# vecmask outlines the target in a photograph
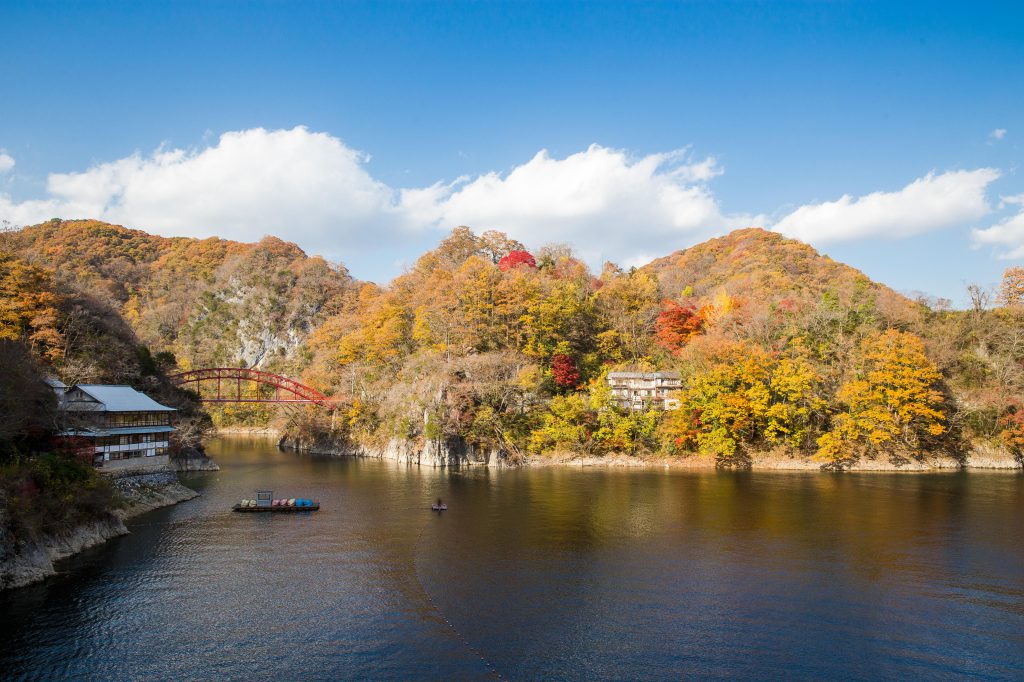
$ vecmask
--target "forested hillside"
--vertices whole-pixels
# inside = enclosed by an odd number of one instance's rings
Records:
[[[961,458],[977,447],[1019,454],[1024,440],[1024,320],[1018,270],[1010,269],[999,300],[986,301],[978,290],[973,311],[952,311],[908,299],[802,243],[759,229],[743,229],[627,271],[610,264],[595,274],[566,247],[552,244],[531,250],[500,233],[456,228],[437,248],[423,255],[407,272],[385,285],[354,282],[345,270],[270,236],[253,245],[217,240],[167,239],[92,221],[56,221],[22,230],[12,240],[25,291],[40,277],[92,295],[102,304],[116,309],[158,361],[182,368],[216,365],[256,366],[292,375],[348,403],[342,418],[331,422],[314,410],[299,416],[238,409],[221,418],[288,422],[288,428],[359,447],[394,441],[478,448],[517,462],[552,452],[703,456],[728,464],[744,464],[753,453],[770,451],[841,467],[865,458],[904,463],[938,454]],[[679,410],[623,411],[613,403],[604,376],[616,369],[677,370],[683,379]],[[66,322],[53,328],[26,326],[22,335],[45,357],[69,328]],[[47,305],[45,297],[21,304],[20,310]]]
[[[224,365],[267,366],[291,356],[311,329],[340,308],[352,281],[343,267],[331,265],[319,257],[308,257],[295,245],[270,236],[252,245],[218,239],[165,238],[95,221],[52,221],[25,229],[13,236],[19,256],[34,265],[51,270],[56,278],[118,310],[143,343],[156,352],[172,352],[180,368]]]
[[[979,442],[1007,448],[1021,429],[1016,402],[1022,387],[1021,308],[1007,299],[999,308],[959,312],[933,309],[912,301],[799,243],[759,229],[741,230],[629,272],[608,264],[595,276],[564,247],[544,247],[532,256],[494,232],[479,238],[463,227],[386,288],[365,285],[354,310],[331,319],[310,338],[313,361],[305,373],[310,381],[356,399],[348,424],[356,438],[460,439],[519,458],[548,451],[702,453],[725,462],[741,462],[753,451],[775,450],[841,467],[866,456],[900,462],[939,453],[962,459]],[[627,413],[613,406],[603,376],[609,369],[675,369],[683,373],[682,410]]]
[[[111,524],[112,512],[123,501],[109,480],[95,473],[91,454],[83,458],[81,451],[56,436],[62,426],[55,393],[42,379],[59,377],[67,383],[126,383],[177,409],[169,451],[173,457],[192,457],[209,420],[190,395],[172,385],[164,371],[172,365],[169,357],[154,356],[138,338],[116,302],[116,292],[123,285],[111,269],[104,278],[87,279],[90,268],[110,265],[100,252],[89,251],[94,244],[79,244],[79,257],[64,260],[65,269],[58,271],[21,250],[24,234],[0,233],[0,565],[0,589],[10,577],[10,564],[25,548],[40,547],[50,538],[66,536],[92,524]],[[121,255],[110,262],[132,263],[129,257]],[[93,266],[86,265],[87,258],[93,258]]]

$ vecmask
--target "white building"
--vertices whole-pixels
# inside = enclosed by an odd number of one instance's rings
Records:
[[[611,372],[606,376],[613,396],[620,408],[635,410],[643,410],[656,403],[664,410],[679,409],[679,400],[669,397],[670,393],[682,389],[681,376],[676,372]]]
[[[61,407],[67,424],[63,435],[85,439],[94,453],[94,464],[98,467],[115,469],[160,467],[168,463],[167,449],[169,435],[175,430],[170,424],[171,415],[176,409],[159,404],[146,395],[128,386],[114,385],[78,385],[65,390]]]

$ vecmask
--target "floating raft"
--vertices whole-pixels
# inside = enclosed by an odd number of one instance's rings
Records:
[[[320,507],[319,501],[300,498],[291,498],[287,499],[261,500],[243,500],[232,507],[232,511],[249,513],[266,512],[300,512],[317,511]]]

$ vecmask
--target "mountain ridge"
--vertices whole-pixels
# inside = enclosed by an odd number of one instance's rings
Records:
[[[16,255],[51,271],[59,283],[96,292],[117,308],[143,345],[179,369],[209,366],[254,366],[292,376],[352,403],[347,416],[329,428],[330,439],[382,451],[392,441],[478,452],[494,452],[513,461],[546,451],[704,452],[732,465],[757,449],[785,448],[804,457],[817,452],[837,466],[860,457],[921,458],[937,452],[963,452],[976,441],[997,442],[1017,411],[1013,397],[1024,390],[1024,351],[1013,342],[1020,307],[969,311],[933,310],[798,241],[758,228],[740,229],[627,270],[610,263],[595,274],[565,246],[545,245],[531,253],[503,233],[458,227],[402,274],[384,285],[355,281],[342,265],[334,265],[274,236],[252,243],[160,237],[95,221],[51,221],[13,235]],[[682,376],[681,410],[666,413],[619,411],[605,386],[605,373],[616,368],[673,369]],[[290,431],[317,433],[325,428],[313,414],[299,421],[262,407],[228,407],[218,413],[222,423],[286,420]],[[905,387],[893,392],[885,382]]]

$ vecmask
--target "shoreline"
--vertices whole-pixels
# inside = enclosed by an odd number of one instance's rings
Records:
[[[127,503],[124,507],[110,511],[105,517],[83,524],[59,534],[43,537],[19,547],[0,545],[0,591],[28,586],[42,581],[59,573],[56,563],[130,532],[124,522],[147,512],[196,498],[199,493],[183,485],[174,470],[151,472],[127,472],[112,479],[113,483]]]
[[[282,434],[281,430],[271,427],[258,427],[233,425],[229,426],[216,427],[214,437],[229,436],[248,436],[275,437],[279,438]]]
[[[695,454],[686,456],[651,456],[611,453],[604,455],[583,455],[567,452],[554,452],[531,456],[520,464],[509,463],[492,451],[476,452],[472,448],[457,450],[431,443],[424,447],[409,441],[392,440],[382,445],[372,446],[318,442],[308,443],[282,437],[279,448],[300,453],[337,457],[351,457],[386,460],[437,468],[454,467],[489,467],[503,469],[554,467],[585,468],[712,470],[721,468],[758,471],[884,472],[922,473],[959,471],[993,471],[1022,472],[1022,463],[1009,452],[983,445],[976,446],[962,461],[950,455],[934,455],[918,460],[899,461],[868,459],[859,460],[841,468],[830,468],[820,461],[776,451],[755,453],[737,466],[720,466],[716,459]]]

